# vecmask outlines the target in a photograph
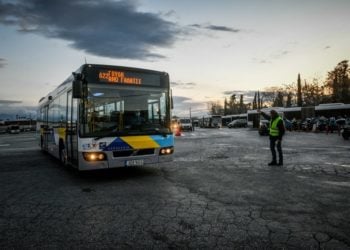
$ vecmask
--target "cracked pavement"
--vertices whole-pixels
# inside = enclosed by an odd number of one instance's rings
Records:
[[[247,129],[224,129],[198,129],[176,138],[174,162],[139,168],[124,168],[106,171],[78,173],[72,169],[62,167],[51,157],[40,152],[34,134],[28,133],[17,135],[0,135],[0,249],[54,249],[69,248],[96,249],[125,248],[148,249],[215,249],[350,249],[350,143],[335,134],[323,134],[288,132],[283,141],[285,167],[267,167],[270,157],[268,137],[259,137],[257,132]]]

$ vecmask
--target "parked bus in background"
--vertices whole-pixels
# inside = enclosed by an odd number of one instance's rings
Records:
[[[8,125],[7,126],[6,121],[0,121],[0,134],[5,133],[9,132],[7,131]]]
[[[338,117],[338,116],[350,118],[350,104],[338,103],[328,103],[326,104],[321,104],[317,106],[314,107],[315,111],[315,116],[322,116],[329,117],[333,116]]]
[[[11,124],[13,125],[9,125],[7,129],[8,133],[13,134],[18,134],[20,133],[20,129],[19,125],[15,124]]]
[[[200,127],[205,128],[221,128],[222,124],[222,116],[220,115],[209,115],[211,116],[206,116],[201,119],[200,122]]]
[[[275,109],[283,117],[285,122],[297,120],[300,124],[301,121],[311,120],[313,118],[317,119],[322,118],[325,120],[332,117],[335,119],[342,118],[350,118],[350,104],[338,103],[328,103],[324,104],[320,104],[316,106],[300,107],[277,107],[265,108],[261,110],[268,113],[270,109]],[[258,128],[260,123],[260,114],[255,110],[248,110],[248,127]]]
[[[12,120],[0,121],[0,133],[3,133],[10,132],[11,128],[13,128],[13,126],[18,127],[18,128],[20,132],[31,131],[35,131],[36,129],[36,120],[30,119],[15,119],[17,120]],[[14,131],[17,129],[11,129]]]
[[[69,164],[80,170],[87,170],[146,165],[162,162],[171,161],[174,148],[174,139],[171,129],[171,99],[168,73],[163,72],[134,68],[104,65],[84,64],[53,91],[39,101],[37,128],[40,132],[40,148],[58,158],[64,164]]]

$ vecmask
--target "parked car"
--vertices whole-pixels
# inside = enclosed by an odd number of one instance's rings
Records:
[[[345,140],[349,140],[350,136],[350,125],[347,125],[343,127],[341,131],[342,136]]]
[[[239,119],[235,120],[231,122],[227,125],[229,129],[230,128],[234,128],[247,127],[247,120],[245,119]]]
[[[344,124],[343,122],[344,125],[341,125],[341,132],[342,136],[345,140],[349,140],[350,136],[350,120],[348,119],[349,120],[345,120]]]
[[[301,122],[301,129],[304,131],[311,131],[313,129],[313,125],[317,123],[315,122],[317,122],[315,118],[306,118],[305,120]]]
[[[332,126],[329,124],[329,120],[327,118],[323,117],[316,119],[316,127],[317,131],[326,131],[328,127],[328,126]],[[333,128],[332,129],[333,131]]]
[[[293,123],[289,120],[285,118],[283,118],[284,123],[285,127],[286,130],[291,131],[292,131],[293,127]]]
[[[269,121],[267,120],[260,120],[258,132],[260,133],[258,134],[262,136],[265,135],[269,135]]]

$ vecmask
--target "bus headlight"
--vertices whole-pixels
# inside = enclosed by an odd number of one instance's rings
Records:
[[[163,155],[168,155],[173,153],[174,152],[174,148],[172,147],[165,147],[167,148],[162,148],[160,149],[160,153],[158,154]]]
[[[105,153],[101,152],[83,152],[83,156],[86,161],[103,161],[107,159],[107,157]]]

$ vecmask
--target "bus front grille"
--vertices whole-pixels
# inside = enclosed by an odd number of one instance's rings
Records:
[[[145,149],[133,150],[113,151],[113,157],[125,157],[132,156],[149,155],[153,155],[155,151],[154,147],[149,149]]]

